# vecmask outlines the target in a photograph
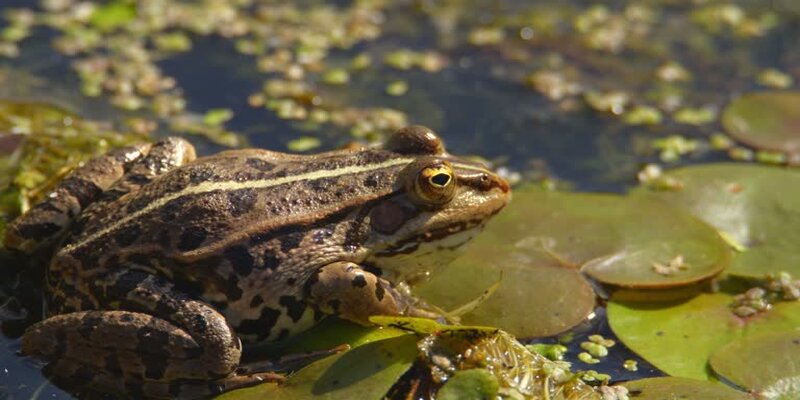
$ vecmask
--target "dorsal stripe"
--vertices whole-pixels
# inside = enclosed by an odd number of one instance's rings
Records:
[[[163,197],[152,202],[145,207],[122,218],[110,225],[92,234],[78,242],[64,246],[63,251],[69,252],[82,247],[120,228],[129,222],[157,209],[172,201],[183,197],[215,191],[231,191],[248,188],[261,189],[273,187],[301,181],[312,181],[327,178],[333,178],[342,176],[369,172],[409,164],[415,160],[414,158],[394,158],[377,163],[364,165],[354,165],[328,170],[320,170],[289,176],[242,182],[237,181],[203,182],[196,185],[187,187],[182,190]],[[473,165],[453,162],[454,166],[465,169],[480,171],[486,170]]]

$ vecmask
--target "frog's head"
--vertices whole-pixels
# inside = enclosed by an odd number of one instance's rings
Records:
[[[480,163],[453,156],[446,152],[441,141],[430,129],[419,126],[411,126],[398,131],[386,142],[385,149],[414,160],[397,173],[395,185],[395,195],[382,200],[369,211],[370,238],[366,246],[372,251],[366,262],[381,268],[390,280],[402,280],[412,283],[427,276],[433,267],[444,264],[454,257],[456,250],[479,232],[488,220],[502,209],[511,198],[509,184]]]

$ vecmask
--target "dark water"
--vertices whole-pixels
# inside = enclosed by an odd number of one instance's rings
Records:
[[[378,105],[406,111],[412,123],[428,124],[441,134],[453,154],[478,154],[516,171],[549,175],[581,190],[620,192],[635,184],[635,174],[643,163],[658,161],[656,152],[648,147],[652,139],[675,133],[703,139],[721,128],[714,122],[695,127],[668,121],[652,127],[633,127],[612,116],[585,107],[578,96],[575,107],[564,108],[521,83],[527,73],[542,66],[542,59],[559,55],[566,66],[581,70],[581,82],[598,90],[620,89],[630,92],[636,100],[645,99],[660,87],[651,74],[657,66],[671,60],[680,62],[694,74],[691,83],[681,86],[687,105],[723,107],[732,98],[745,91],[760,89],[753,78],[759,69],[778,68],[800,80],[800,12],[792,2],[740,2],[749,15],[774,9],[780,13],[777,26],[758,38],[742,40],[732,35],[713,35],[685,29],[693,9],[689,2],[673,0],[641,2],[659,6],[650,46],[641,46],[618,53],[595,52],[576,46],[577,40],[567,37],[542,41],[526,51],[530,61],[516,61],[506,54],[514,49],[472,47],[467,45],[440,46],[451,66],[435,74],[418,71],[400,72],[383,67],[339,90],[338,96],[355,105]],[[164,72],[176,78],[189,101],[189,109],[199,112],[213,108],[231,108],[236,115],[228,127],[245,135],[252,146],[285,151],[287,142],[301,135],[316,135],[323,140],[323,149],[338,147],[352,139],[339,129],[307,132],[265,110],[247,106],[247,97],[262,85],[265,75],[256,70],[252,58],[237,53],[229,41],[209,36],[196,40],[192,51],[160,62]],[[16,60],[0,59],[0,68],[11,67],[41,81],[19,97],[38,99],[64,105],[90,118],[118,119],[122,115],[103,99],[87,100],[78,91],[79,81],[70,68],[68,59],[49,48],[54,33],[42,30],[24,44],[22,56]],[[429,49],[446,40],[433,21],[408,3],[399,3],[388,16],[382,38],[331,54],[331,60],[345,60],[360,52],[399,48]],[[5,338],[0,339],[0,398],[65,398],[64,393],[45,385],[36,362],[17,357],[19,327],[4,323]],[[456,24],[455,35],[465,36],[469,28],[521,14],[552,3],[519,1],[480,3]],[[639,374],[630,374],[617,367],[632,355],[613,351],[613,359],[591,367],[621,379],[659,374],[641,361]],[[381,94],[388,75],[405,79],[411,87],[408,95],[394,98]],[[723,152],[703,151],[682,158],[681,164],[727,159]],[[578,337],[597,332],[610,336],[601,308],[597,322],[586,326]],[[198,137],[190,137],[204,155],[222,148]],[[29,0],[2,0],[0,10],[37,4]],[[585,10],[596,2],[570,1],[570,10]],[[612,11],[621,9],[630,2],[606,2]],[[6,96],[20,93],[14,90],[0,92]],[[519,32],[516,24],[507,31]],[[16,278],[8,275],[3,283]]]

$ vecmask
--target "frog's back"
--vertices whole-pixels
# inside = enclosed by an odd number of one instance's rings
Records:
[[[392,192],[395,188],[395,174],[409,161],[397,158],[395,154],[380,150],[340,151],[311,156],[298,156],[250,149],[224,152],[211,157],[202,158],[160,176],[137,191],[123,195],[117,199],[90,206],[72,229],[73,233],[58,254],[60,258],[78,259],[82,265],[97,267],[110,261],[119,262],[120,255],[129,258],[138,255],[168,257],[185,263],[221,254],[241,242],[258,239],[263,241],[292,227],[324,223],[327,217],[334,218],[351,208]]]

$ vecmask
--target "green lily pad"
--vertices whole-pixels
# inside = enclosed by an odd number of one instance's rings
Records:
[[[377,327],[368,327],[337,318],[329,317],[312,328],[299,334],[283,340],[258,346],[250,351],[250,357],[269,359],[288,354],[295,354],[322,351],[332,349],[342,345],[348,345],[353,348],[370,343],[408,334],[408,331],[387,326]]]
[[[456,372],[438,392],[437,399],[444,400],[472,400],[493,399],[497,397],[499,384],[495,376],[485,369],[470,369]]]
[[[497,328],[492,327],[457,325],[445,325],[431,319],[416,317],[392,316],[373,316],[369,318],[370,322],[386,328],[393,328],[400,331],[408,331],[420,334],[434,334],[443,332],[464,331],[468,331],[472,333],[479,332],[490,334],[497,332]]]
[[[757,333],[796,329],[800,324],[800,302],[783,302],[775,304],[769,311],[747,318],[737,317],[730,308],[735,297],[726,293],[701,294],[685,302],[658,303],[610,302],[607,309],[608,317],[611,328],[623,343],[658,368],[670,375],[698,379],[710,379],[711,375],[707,367],[709,358],[714,351],[734,340]]]
[[[560,193],[547,192],[532,188],[515,189],[513,202],[492,221],[484,232],[469,246],[464,255],[434,277],[431,281],[416,288],[416,293],[433,304],[447,309],[459,306],[476,297],[496,280],[501,278],[501,285],[495,294],[461,319],[465,324],[497,326],[520,337],[548,336],[562,332],[577,324],[593,311],[594,303],[593,290],[582,274],[581,269],[596,279],[606,283],[628,287],[659,288],[690,284],[718,274],[728,263],[729,250],[713,229],[685,213],[648,199],[632,199],[615,195]],[[680,255],[687,267],[666,275],[655,272],[653,264],[660,263],[667,265]]]
[[[626,382],[622,385],[628,389],[630,400],[676,400],[680,399],[703,400],[754,400],[753,396],[743,393],[719,383],[674,377],[658,377]]]
[[[780,91],[782,92],[762,92],[743,95],[728,105],[723,114],[722,123],[729,134],[735,138],[753,147],[795,155],[800,154],[800,92]]]
[[[795,330],[786,332],[773,332],[750,336],[732,342],[719,349],[711,356],[710,361],[711,366],[718,375],[741,387],[758,394],[760,398],[769,399],[795,399],[800,398],[800,331]]]
[[[768,273],[784,271],[800,277],[800,254],[797,250],[797,245],[800,241],[800,171],[764,166],[724,163],[695,166],[673,170],[665,174],[665,178],[680,182],[681,190],[653,192],[655,196],[674,206],[682,208],[707,222],[746,251],[735,254],[728,272],[740,276],[761,278]],[[638,188],[636,193],[647,192],[646,188]]]
[[[409,369],[417,355],[416,343],[419,338],[415,335],[406,335],[363,345],[343,354],[333,356],[313,363],[294,374],[284,384],[268,383],[223,394],[217,399],[232,400],[261,399],[265,398],[278,400],[285,399],[297,400],[308,399],[346,400],[355,399],[381,399],[396,381]]]

